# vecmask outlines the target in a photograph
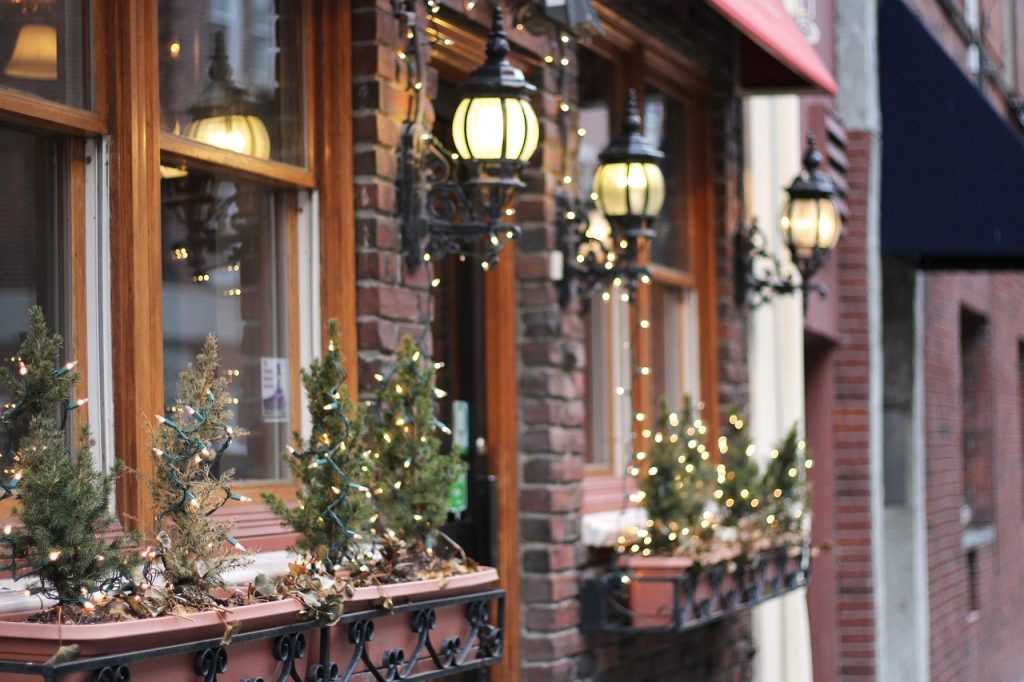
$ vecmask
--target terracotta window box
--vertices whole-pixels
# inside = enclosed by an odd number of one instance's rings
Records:
[[[691,558],[623,556],[613,570],[584,580],[581,586],[582,626],[584,630],[630,632],[683,632],[744,610],[807,585],[810,578],[810,549],[804,546],[764,550],[753,558],[736,557],[724,559],[710,565],[698,565]]]
[[[327,628],[299,618],[300,604],[291,599],[195,614],[187,618],[173,616],[93,625],[65,625],[26,623],[13,616],[0,623],[0,682],[35,679],[81,682],[157,682],[169,680],[306,680],[344,682],[354,680],[401,679],[437,678],[494,664],[501,659],[505,592],[493,588],[498,576],[494,569],[484,568],[479,571],[442,580],[429,580],[357,589],[338,624]],[[63,644],[78,644],[80,656],[73,661],[51,664],[45,662]],[[383,591],[395,604],[390,611],[377,606]],[[238,623],[228,644],[222,641],[226,623]]]

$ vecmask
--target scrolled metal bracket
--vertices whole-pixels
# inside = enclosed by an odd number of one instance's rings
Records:
[[[407,266],[413,272],[425,261],[449,255],[476,260],[493,267],[504,244],[521,235],[521,227],[509,221],[506,211],[516,190],[525,188],[526,184],[515,178],[524,164],[512,161],[490,162],[487,170],[480,168],[478,163],[463,160],[469,180],[460,181],[454,160],[456,156],[416,122],[412,120],[404,125],[401,137],[398,202]],[[486,179],[492,176],[507,178],[498,182]]]
[[[814,291],[820,298],[826,298],[828,291],[825,286],[811,279],[824,262],[827,252],[819,250],[805,263],[793,263],[787,267],[775,253],[768,248],[765,234],[755,219],[748,223],[739,223],[734,240],[735,258],[736,303],[741,307],[745,305],[753,310],[781,295],[787,295],[798,291],[803,294],[803,303],[805,312],[810,293]]]
[[[563,270],[560,284],[560,301],[563,308],[567,307],[575,300],[580,300],[585,307],[593,294],[606,291],[613,285],[620,286],[625,301],[634,301],[640,284],[649,282],[651,277],[650,271],[646,266],[639,264],[634,240],[623,240],[623,244],[614,244],[615,236],[610,233],[603,241],[590,233],[589,212],[594,209],[593,205],[578,198],[570,198],[566,191],[556,194],[557,217],[556,224],[562,254]]]

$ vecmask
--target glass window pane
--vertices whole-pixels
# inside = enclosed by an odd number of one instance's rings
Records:
[[[306,160],[300,2],[276,2],[269,0],[160,0],[158,6],[161,113],[163,128],[224,149],[303,166]]]
[[[0,192],[0,232],[3,236],[4,248],[0,250],[0,359],[6,363],[15,355],[28,329],[28,308],[34,305],[41,306],[51,327],[68,338],[70,330],[70,306],[68,302],[70,264],[69,231],[66,227],[64,203],[60,198],[65,196],[67,169],[65,146],[56,139],[0,128],[0,155],[5,165],[5,191]],[[12,398],[0,385],[0,404],[7,404]],[[66,348],[71,349],[71,339],[66,338]]]
[[[0,86],[27,92],[47,99],[81,108],[92,108],[89,80],[91,70],[89,2],[85,0],[9,0],[0,4]]]
[[[686,203],[690,200],[688,167],[687,160],[692,152],[692,147],[686,133],[690,121],[685,106],[678,101],[652,88],[646,94],[644,105],[644,133],[665,155],[661,165],[665,180],[665,200],[660,216],[655,225],[657,234],[652,245],[652,260],[657,263],[682,270],[689,270],[689,207]]]
[[[615,296],[605,302],[600,296],[592,296],[589,310],[588,347],[589,370],[587,380],[588,423],[589,441],[585,461],[589,464],[607,465],[614,472],[620,471],[631,458],[632,442],[632,376],[633,359],[629,328],[630,304]]]
[[[163,315],[165,401],[172,405],[179,371],[195,356],[207,334],[214,333],[219,341],[222,370],[231,374],[231,390],[236,400],[235,420],[250,433],[235,441],[224,456],[223,466],[236,469],[238,478],[271,479],[286,475],[280,459],[291,433],[293,359],[289,357],[289,324],[287,296],[288,193],[221,173],[189,168],[184,176],[162,179]],[[178,167],[172,161],[166,167]]]
[[[653,405],[660,405],[663,400],[670,411],[680,409],[688,397],[695,404],[700,400],[699,371],[699,344],[697,307],[695,291],[665,285],[656,281],[652,287],[652,321]]]

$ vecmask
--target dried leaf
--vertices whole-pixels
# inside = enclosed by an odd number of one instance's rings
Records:
[[[220,642],[221,646],[226,646],[230,644],[232,636],[239,628],[239,622],[237,621],[227,622],[224,633]]]
[[[52,665],[74,661],[80,656],[80,646],[77,644],[67,644],[59,647],[55,654],[44,663],[47,665]]]
[[[252,584],[254,590],[256,595],[262,597],[266,598],[275,596],[277,593],[277,587],[273,580],[263,574],[258,574]]]

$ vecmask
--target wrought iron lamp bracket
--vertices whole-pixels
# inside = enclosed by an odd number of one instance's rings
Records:
[[[593,206],[579,197],[571,197],[564,190],[556,195],[557,216],[556,226],[559,237],[563,263],[562,278],[559,283],[561,305],[565,308],[578,298],[585,307],[592,294],[609,289],[612,284],[617,282],[628,302],[634,301],[640,283],[651,280],[650,269],[635,262],[634,254],[627,250],[627,258],[622,258],[623,253],[614,247],[610,249],[601,240],[588,236],[589,223],[588,214]]]
[[[515,191],[526,186],[516,178],[524,163],[505,161],[495,162],[461,161],[465,179],[461,178],[455,155],[414,121],[405,124],[401,138],[398,196],[399,213],[408,268],[415,271],[424,261],[450,254],[477,260],[489,266],[494,265],[504,245],[521,234],[520,226],[506,221],[506,209]]]
[[[796,259],[789,267],[767,246],[764,233],[755,218],[749,224],[740,222],[735,239],[736,271],[736,297],[738,306],[746,305],[754,309],[783,295],[788,295],[798,291],[802,292],[805,311],[810,292],[814,292],[823,299],[828,292],[825,286],[811,279],[824,262],[827,251],[817,248],[809,259]]]

